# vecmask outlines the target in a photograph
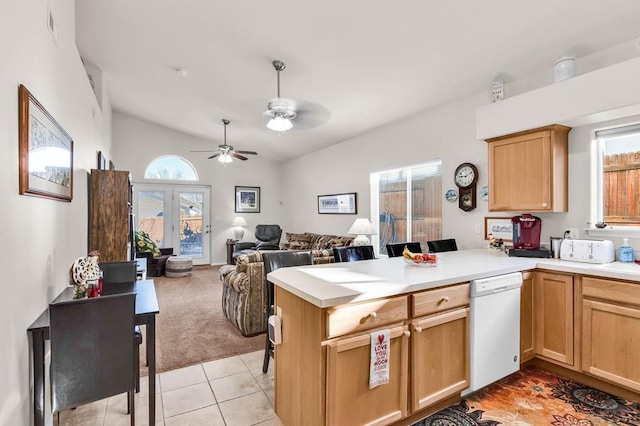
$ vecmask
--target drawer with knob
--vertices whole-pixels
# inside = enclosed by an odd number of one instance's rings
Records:
[[[458,307],[469,305],[470,301],[469,283],[465,283],[418,293],[412,295],[412,316],[416,317],[444,311]]]
[[[349,334],[404,321],[408,318],[408,296],[395,297],[375,300],[357,304],[353,304],[327,309],[326,314],[327,338],[332,338],[347,334]]]

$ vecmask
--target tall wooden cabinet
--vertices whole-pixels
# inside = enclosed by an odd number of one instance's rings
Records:
[[[88,250],[96,250],[100,252],[100,262],[123,261],[132,259],[133,248],[131,220],[132,208],[132,187],[130,181],[130,175],[129,171],[104,170],[93,169],[90,174],[89,197],[89,211]]]
[[[546,127],[504,136],[488,139],[489,189],[489,211],[567,212],[568,210],[568,137],[569,127],[558,125],[552,125]]]

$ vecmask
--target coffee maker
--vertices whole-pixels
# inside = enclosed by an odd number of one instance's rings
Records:
[[[513,232],[513,248],[517,249],[536,250],[540,249],[541,222],[541,218],[528,214],[522,214],[511,218]]]

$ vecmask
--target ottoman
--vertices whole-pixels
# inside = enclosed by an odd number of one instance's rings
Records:
[[[166,265],[165,276],[173,278],[178,277],[183,277],[191,275],[191,273],[193,266],[191,257],[181,256],[172,256],[167,259]]]

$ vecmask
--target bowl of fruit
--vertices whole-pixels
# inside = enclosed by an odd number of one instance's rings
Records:
[[[438,265],[439,261],[438,257],[434,254],[430,253],[414,253],[410,251],[405,247],[403,252],[403,256],[404,262],[408,265],[412,266],[427,267],[434,267]]]

